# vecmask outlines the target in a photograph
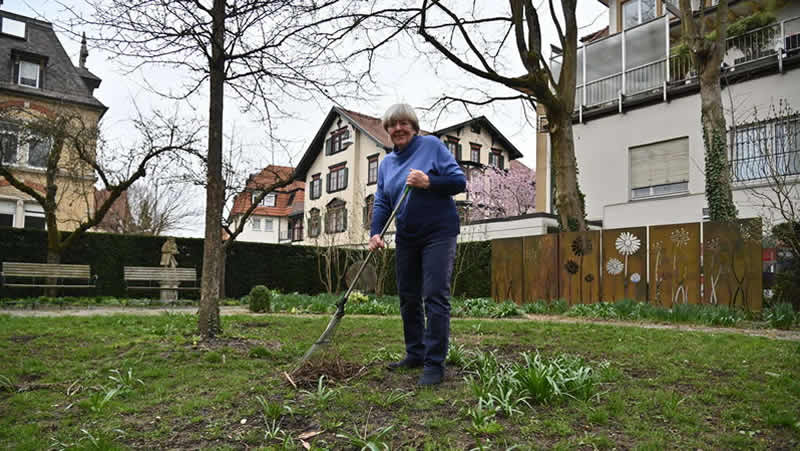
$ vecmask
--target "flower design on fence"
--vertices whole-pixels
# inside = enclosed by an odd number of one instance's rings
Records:
[[[690,240],[690,236],[688,231],[682,227],[675,230],[670,234],[670,240],[674,243],[676,247],[682,247],[687,245]]]
[[[634,254],[640,249],[641,243],[640,239],[633,234],[628,232],[622,232],[616,240],[615,245],[617,250],[620,254],[625,256],[629,256]]]
[[[611,275],[616,275],[620,274],[624,270],[624,266],[622,262],[616,258],[612,258],[607,261],[606,268],[607,272]]]
[[[579,265],[574,261],[572,260],[568,260],[566,264],[564,266],[566,270],[568,273],[573,275],[577,273],[579,269]]]
[[[720,248],[720,241],[718,237],[714,237],[706,242],[705,245],[706,249],[710,251],[715,252],[719,250]]]
[[[577,256],[582,256],[590,254],[592,251],[592,243],[589,237],[585,238],[585,247],[584,244],[584,238],[579,236],[572,242],[571,247],[573,253]]]
[[[594,276],[591,274],[587,274],[584,278],[585,282],[590,283],[594,280]]]
[[[630,277],[631,282],[635,283],[639,283],[641,280],[641,278],[640,274],[635,272]]]

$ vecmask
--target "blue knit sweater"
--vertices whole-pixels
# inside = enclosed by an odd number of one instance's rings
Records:
[[[370,236],[380,233],[396,204],[401,199],[407,176],[412,168],[427,173],[431,186],[427,189],[411,189],[404,204],[400,206],[396,218],[396,243],[401,244],[420,244],[432,239],[456,236],[459,232],[459,219],[452,196],[464,191],[466,187],[466,178],[460,167],[441,140],[433,136],[414,136],[406,148],[400,151],[396,149],[384,158],[380,165],[378,173],[377,191],[375,195]]]

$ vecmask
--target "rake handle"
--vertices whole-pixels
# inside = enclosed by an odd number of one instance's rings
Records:
[[[375,251],[370,250],[361,265],[353,280],[345,293],[337,304],[337,309],[336,314],[338,318],[344,315],[344,307],[349,297],[367,264]],[[380,238],[382,239],[396,215],[400,207],[410,191],[410,186],[406,185],[403,194],[380,232]]]

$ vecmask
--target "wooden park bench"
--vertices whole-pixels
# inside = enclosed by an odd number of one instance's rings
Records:
[[[201,288],[197,284],[197,277],[195,268],[144,267],[132,266],[124,266],[124,279],[127,290],[198,290]],[[181,282],[191,282],[192,286],[181,286]],[[174,285],[174,287],[162,286],[162,283]]]
[[[36,288],[64,288],[83,289],[96,287],[97,275],[92,276],[89,265],[9,262],[3,262],[0,274],[3,287]],[[75,283],[65,283],[71,280]]]

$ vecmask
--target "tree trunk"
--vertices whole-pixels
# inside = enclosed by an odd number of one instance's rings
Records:
[[[200,307],[198,313],[198,329],[203,338],[212,338],[222,331],[219,311],[220,283],[222,256],[222,213],[224,198],[224,184],[222,176],[223,112],[224,87],[225,79],[224,38],[225,0],[214,0],[212,15],[212,54],[210,62],[210,88],[207,172],[205,234]]]
[[[578,172],[574,146],[574,142],[571,116],[567,114],[551,114],[548,109],[548,120],[550,128],[551,150],[551,158],[556,188],[555,205],[562,230],[577,231],[586,231],[584,197],[578,184]]]
[[[59,245],[59,233],[57,229],[52,231],[48,230],[48,246],[46,262],[49,264],[57,264],[61,263],[61,255]],[[58,297],[58,288],[46,288],[44,292],[45,296],[50,297]],[[46,279],[46,284],[52,285],[57,283],[57,279],[53,278]]]
[[[731,174],[728,157],[727,134],[727,127],[722,104],[720,77],[721,52],[715,52],[700,73],[701,117],[705,150],[705,171],[706,195],[709,207],[711,221],[717,221],[730,222],[736,220],[737,210],[732,200],[731,183]]]

